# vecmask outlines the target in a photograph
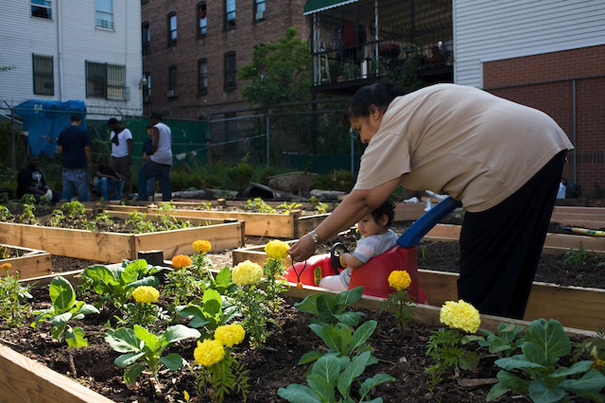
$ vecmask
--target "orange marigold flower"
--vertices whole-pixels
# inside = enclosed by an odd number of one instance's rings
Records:
[[[172,265],[176,268],[181,268],[190,266],[192,263],[192,261],[190,257],[186,255],[177,255],[172,258]]]
[[[9,263],[2,263],[4,264],[0,265],[0,269],[7,268],[7,269],[12,267],[13,266]]]

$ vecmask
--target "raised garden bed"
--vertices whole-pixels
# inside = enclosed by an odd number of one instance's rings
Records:
[[[180,254],[193,254],[192,242],[201,239],[209,240],[214,250],[231,249],[243,245],[244,229],[244,222],[232,222],[143,234],[102,232],[12,223],[0,222],[0,242],[8,244],[19,245],[24,247],[42,249],[52,254],[111,263],[119,262],[123,259],[136,259],[140,251],[163,250],[165,259]]]
[[[7,263],[12,266],[8,269],[8,275],[14,275],[18,270],[20,279],[24,279],[47,275],[51,273],[51,254],[42,250],[32,249],[24,247],[5,244],[0,244],[0,248],[6,248],[11,252],[9,257],[5,259],[0,259],[0,265]],[[0,277],[5,277],[7,272],[3,269],[0,272]]]
[[[543,317],[556,319],[566,326],[582,329],[595,330],[605,324],[605,289],[592,288],[546,283],[535,280],[530,297],[524,319],[529,321]],[[426,293],[431,306],[440,306],[447,300],[457,300],[457,273],[445,272],[437,265],[425,262],[423,266],[433,270],[419,269],[420,285]],[[241,248],[232,251],[233,265],[249,260],[262,265],[267,260],[263,245]],[[425,239],[433,239],[453,241],[452,233],[459,233],[457,226],[438,225],[437,236],[429,237],[431,233]],[[559,242],[563,239],[577,247],[577,240],[573,242],[566,238],[579,238],[574,235],[549,234],[549,236],[560,235],[554,238]],[[558,252],[561,256],[559,263],[560,270],[564,272],[562,252],[569,249],[544,249],[551,253]],[[441,261],[458,262],[458,256],[448,251],[449,256],[439,256]],[[426,255],[433,255],[440,252],[427,251]],[[286,265],[292,265],[291,259],[287,258]],[[551,260],[557,259],[554,255]]]
[[[189,371],[160,373],[160,380],[164,386],[164,396],[148,395],[154,388],[142,381],[140,390],[130,390],[124,386],[121,377],[122,369],[117,369],[113,363],[118,354],[102,344],[102,333],[86,328],[90,347],[73,351],[50,339],[44,333],[30,329],[21,336],[23,341],[12,344],[12,348],[0,345],[0,396],[11,402],[29,401],[70,403],[77,402],[144,401],[163,402],[183,400],[183,392],[188,391],[193,397],[196,386]],[[382,396],[385,402],[418,402],[429,401],[484,402],[488,390],[496,382],[493,358],[487,355],[474,370],[463,371],[452,378],[448,377],[438,385],[433,393],[427,393],[425,369],[430,363],[425,354],[428,337],[438,323],[438,308],[427,306],[414,307],[415,322],[402,331],[397,330],[393,316],[388,313],[376,313],[383,306],[380,299],[365,296],[356,304],[359,309],[364,309],[368,319],[376,319],[379,325],[371,340],[374,355],[378,360],[369,374],[384,372],[393,376],[396,381],[380,386],[373,397]],[[306,367],[295,364],[304,352],[318,349],[319,339],[308,329],[309,317],[300,313],[290,304],[315,292],[326,292],[312,287],[299,290],[292,287],[288,292],[288,302],[275,317],[276,325],[269,324],[272,333],[263,349],[248,349],[239,359],[250,372],[250,394],[247,401],[281,401],[276,390],[291,383],[304,383]],[[501,321],[528,326],[527,322],[510,320],[484,315],[480,327],[494,330]],[[576,340],[594,336],[595,333],[566,329],[567,333]],[[192,347],[179,352],[190,361],[192,354]],[[225,402],[241,402],[241,396],[226,397]],[[61,374],[78,373],[77,382]],[[94,321],[100,324],[107,318],[103,317]],[[49,369],[45,365],[51,366],[62,373]],[[209,401],[204,398],[194,401]],[[96,389],[91,390],[80,384]],[[49,282],[39,281],[39,285]],[[506,398],[499,401],[512,401]]]

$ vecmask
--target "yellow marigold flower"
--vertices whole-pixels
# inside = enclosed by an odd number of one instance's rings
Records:
[[[234,345],[239,344],[244,340],[245,335],[245,331],[243,327],[239,324],[231,324],[218,327],[215,332],[214,336],[215,340],[220,341],[224,346],[230,347]]]
[[[192,246],[195,251],[199,253],[206,253],[210,251],[211,249],[211,245],[209,241],[205,240],[198,240],[193,242]]]
[[[192,261],[190,257],[186,255],[177,255],[172,258],[172,266],[176,267],[177,268],[181,268],[190,266],[192,263]]]
[[[232,269],[232,281],[237,285],[242,286],[253,285],[257,284],[260,280],[262,276],[263,272],[262,268],[258,264],[254,263],[249,260],[240,263]]]
[[[202,342],[198,341],[196,349],[194,351],[194,357],[196,362],[207,367],[211,366],[219,362],[224,358],[225,352],[224,348],[221,342],[217,340],[206,339]]]
[[[156,301],[159,297],[159,291],[153,287],[149,286],[140,286],[135,289],[133,293],[133,297],[137,302],[142,303],[151,303]]]
[[[268,243],[265,247],[265,251],[268,257],[279,260],[284,260],[288,255],[289,245],[285,242],[278,240],[273,240]]]
[[[457,329],[463,330],[469,333],[473,333],[476,332],[480,325],[480,316],[478,310],[470,304],[463,301],[462,299],[457,302],[451,301],[446,301],[440,312],[440,322]]]
[[[392,271],[388,277],[388,282],[390,287],[397,291],[403,290],[409,287],[411,283],[411,278],[407,271],[403,270],[396,270]]]
[[[595,369],[599,371],[601,371],[605,366],[605,360],[603,360],[596,358],[593,362],[590,367],[590,369]]]

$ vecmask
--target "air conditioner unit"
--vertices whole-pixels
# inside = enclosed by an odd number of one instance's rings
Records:
[[[167,97],[176,97],[177,95],[177,91],[175,90],[168,90],[167,93]]]
[[[265,18],[265,13],[264,11],[262,12],[257,12],[256,15],[256,20],[260,20]]]

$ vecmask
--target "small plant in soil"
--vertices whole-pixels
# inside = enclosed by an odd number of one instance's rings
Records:
[[[65,215],[63,211],[58,209],[52,211],[49,221],[50,225],[54,227],[58,227],[62,225],[64,223],[65,219]]]
[[[76,300],[76,294],[71,284],[64,278],[59,276],[52,279],[49,289],[49,293],[52,304],[50,308],[34,312],[37,316],[35,320],[32,324],[32,327],[37,327],[41,321],[50,322],[50,332],[53,338],[59,341],[65,340],[70,347],[75,348],[86,347],[88,344],[83,328],[77,326],[72,328],[68,322],[71,320],[81,320],[88,314],[95,313],[99,313],[98,309],[92,305]]]
[[[267,255],[267,259],[263,267],[263,273],[264,277],[263,281],[265,288],[264,289],[267,295],[267,300],[269,305],[269,309],[276,313],[282,301],[280,294],[287,289],[287,284],[283,277],[285,270],[283,262],[288,255],[289,245],[283,241],[273,240],[268,243],[265,247],[265,251]]]
[[[100,307],[108,300],[119,309],[125,304],[132,295],[134,289],[140,286],[146,286],[157,287],[159,283],[159,279],[153,275],[165,269],[161,267],[149,266],[144,259],[139,259],[131,262],[127,261],[123,262],[122,267],[109,267],[102,265],[92,265],[85,269],[81,275],[88,283],[97,294],[101,295],[101,299],[97,303]]]
[[[23,207],[23,211],[22,213],[19,217],[20,222],[33,225],[37,223],[37,219],[34,213],[36,209],[36,207],[32,204],[23,204],[22,209]]]
[[[142,214],[135,211],[135,212],[130,213],[128,218],[124,224],[129,228],[132,233],[136,234],[154,232],[154,226],[150,221],[146,220],[145,221],[146,215]]]
[[[290,212],[294,210],[302,208],[302,204],[294,202],[290,203],[284,203],[280,205],[277,206],[277,209],[282,209],[284,214],[290,214]]]
[[[247,200],[247,204],[243,207],[245,210],[249,210],[249,211],[262,213],[271,214],[275,213],[275,209],[269,205],[268,205],[260,198],[255,198],[252,200]]]
[[[141,326],[135,324],[134,328],[121,327],[117,329],[111,329],[106,332],[105,339],[112,349],[123,354],[114,361],[116,365],[127,368],[124,374],[124,380],[126,384],[133,384],[142,372],[147,368],[150,372],[155,385],[157,394],[161,394],[160,382],[157,377],[159,371],[164,367],[173,371],[179,370],[187,362],[177,353],[163,354],[168,347],[179,341],[192,338],[196,339],[200,337],[199,331],[182,325],[169,326],[165,331],[158,334],[154,334]]]
[[[312,205],[313,205],[313,209],[317,211],[320,214],[324,214],[328,212],[328,210],[329,206],[325,203],[321,202],[316,196],[312,196],[309,200]]]
[[[2,222],[8,221],[12,219],[12,215],[9,209],[5,206],[0,206],[0,221],[4,221]]]
[[[564,256],[563,263],[564,267],[574,270],[580,270],[584,269],[588,267],[592,267],[594,271],[598,270],[605,265],[605,261],[594,253],[585,250],[581,242],[578,249],[571,249],[566,252]]]
[[[350,306],[361,298],[364,287],[356,287],[356,288],[340,293],[336,295],[315,293],[308,296],[302,301],[294,305],[302,312],[313,314],[312,323],[324,323],[331,324],[342,323],[351,326],[356,326],[364,313],[358,312],[347,311]]]
[[[133,303],[126,303],[121,307],[122,317],[117,318],[118,320],[117,325],[121,327],[131,327],[136,324],[149,329],[155,322],[160,321],[168,322],[170,318],[166,312],[160,306],[153,304],[159,297],[159,292],[155,287],[147,286],[140,286],[133,290],[132,298],[136,301]]]
[[[410,307],[414,300],[408,295],[408,288],[411,283],[411,278],[406,270],[395,270],[388,276],[388,282],[391,288],[396,292],[390,293],[384,301],[382,311],[394,308],[400,330],[401,330],[410,323],[411,323],[414,317]]]
[[[532,322],[525,336],[525,340],[521,347],[522,354],[496,360],[495,364],[503,369],[496,374],[499,382],[492,388],[487,397],[487,401],[491,401],[511,391],[516,394],[524,395],[535,402],[547,402],[570,401],[570,396],[574,396],[586,398],[596,401],[603,401],[603,397],[599,393],[605,386],[605,376],[596,369],[592,369],[593,361],[579,361],[569,367],[559,364],[560,359],[570,354],[572,344],[559,321],[540,319]]]
[[[18,272],[13,276],[9,275],[8,269],[11,267],[11,263],[3,263],[0,267],[5,269],[5,277],[0,279],[0,318],[3,318],[9,328],[22,326],[29,315],[31,311],[31,306],[23,302],[33,297],[30,293],[31,286],[22,286],[19,282],[19,277]]]
[[[76,200],[68,202],[67,202],[62,205],[62,209],[66,210],[69,218],[74,219],[82,218],[84,216],[85,212],[85,206],[80,202]]]

